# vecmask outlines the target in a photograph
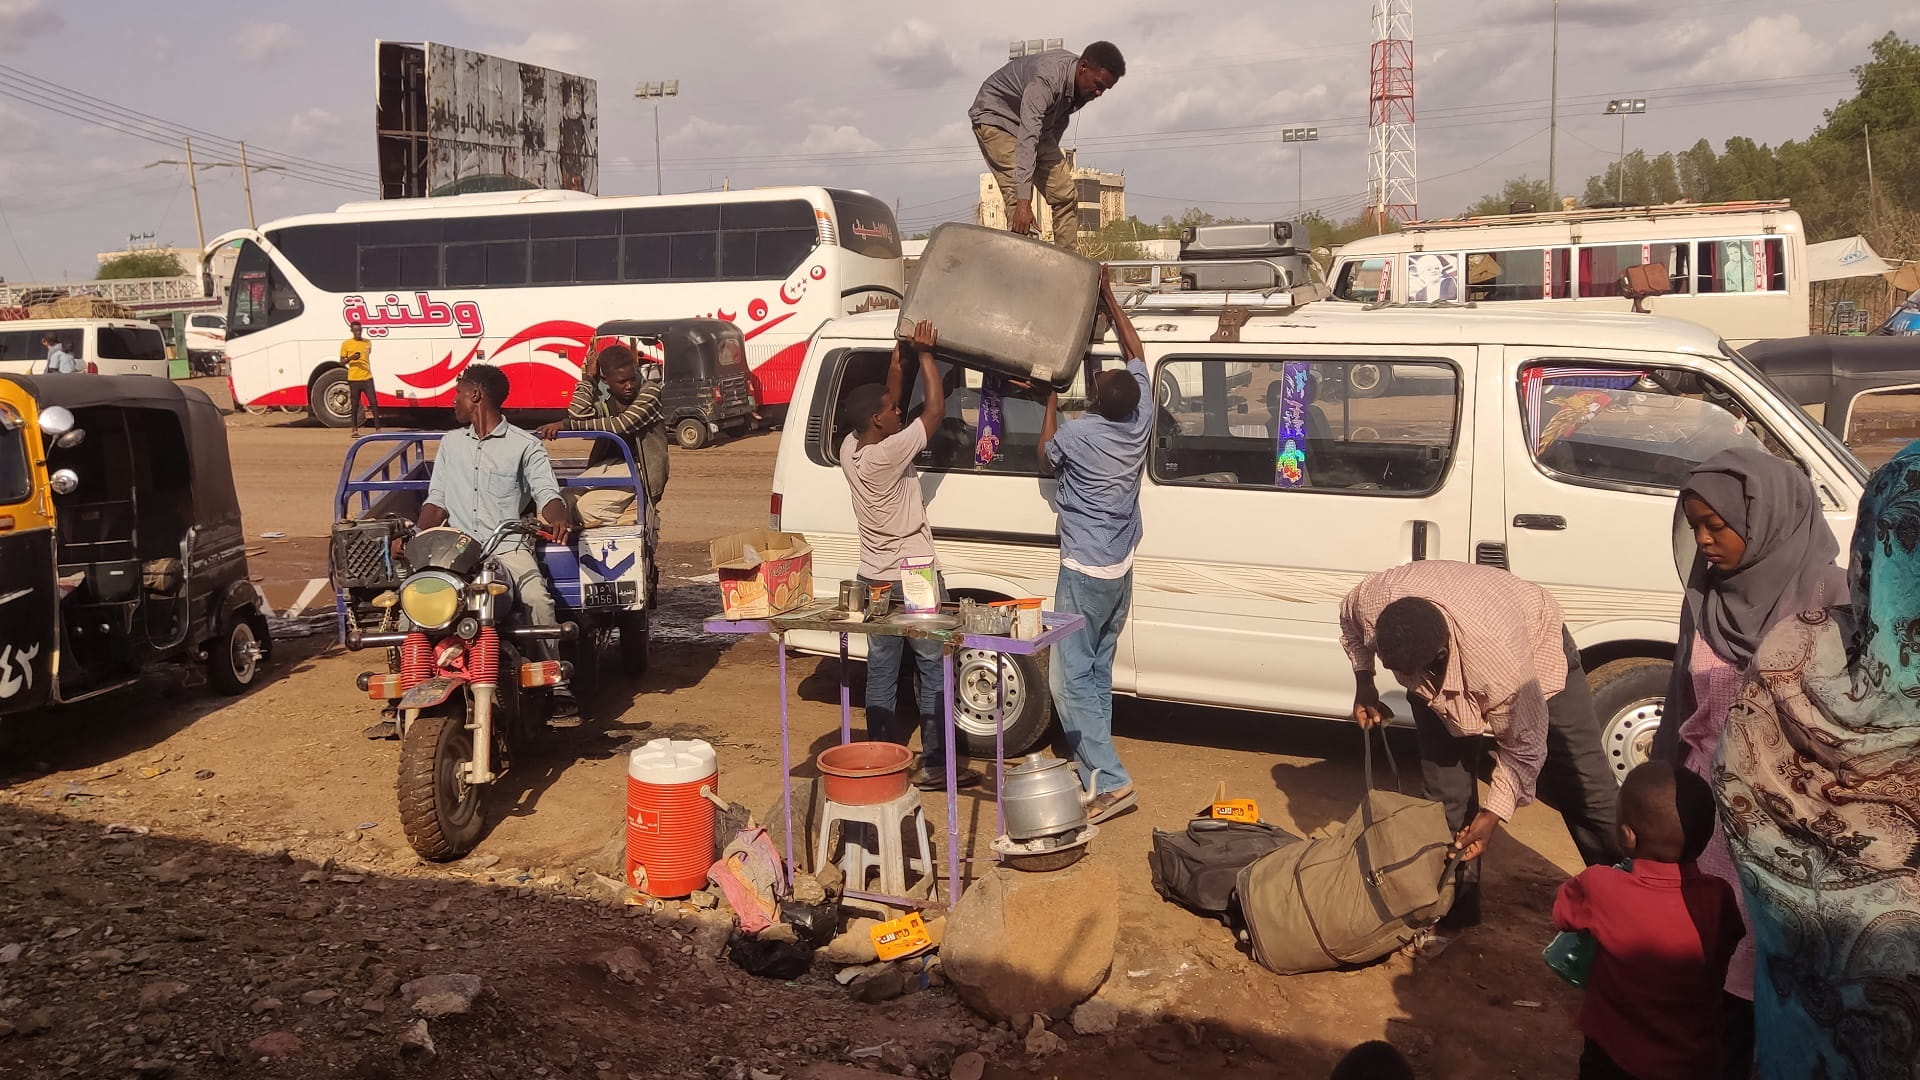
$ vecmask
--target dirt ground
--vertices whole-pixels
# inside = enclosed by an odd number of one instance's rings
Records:
[[[641,681],[614,683],[591,708],[595,723],[550,739],[507,778],[505,808],[471,864],[427,866],[410,853],[394,815],[395,744],[360,737],[375,714],[352,680],[376,660],[342,651],[327,634],[282,640],[263,685],[238,700],[158,681],[146,689],[7,729],[0,765],[0,1074],[30,1076],[358,1076],[804,1077],[832,1063],[943,1077],[953,1053],[985,1048],[990,1078],[1322,1076],[1349,1045],[1383,1036],[1408,1050],[1423,1078],[1572,1075],[1580,1041],[1572,1022],[1578,999],[1541,964],[1553,889],[1578,862],[1559,819],[1539,807],[1525,809],[1488,855],[1488,924],[1418,971],[1401,958],[1356,971],[1284,978],[1259,970],[1224,930],[1159,900],[1145,862],[1152,828],[1178,829],[1221,783],[1294,832],[1312,832],[1349,814],[1361,789],[1358,733],[1342,724],[1123,700],[1116,711],[1119,747],[1142,791],[1140,809],[1104,826],[1091,854],[1120,879],[1121,948],[1102,996],[1123,1014],[1117,1034],[1082,1038],[1061,1024],[1066,1051],[1038,1061],[937,988],[874,1007],[854,1002],[822,966],[792,984],[764,980],[694,954],[691,934],[611,904],[599,875],[618,875],[626,749],[656,736],[702,737],[717,747],[726,795],[771,816],[782,786],[773,645],[712,637],[698,628],[714,599],[701,576],[707,537],[762,521],[777,436],[766,434],[675,457],[664,513],[663,593],[653,668]],[[325,573],[324,538],[345,435],[272,416],[232,418],[230,441],[257,573],[278,594]],[[794,778],[813,776],[804,759],[838,735],[836,662],[793,659]],[[469,1013],[429,1022],[438,1057],[408,1056],[399,1043],[414,1021],[395,988],[422,975],[476,974],[486,988]],[[977,853],[994,831],[991,802],[970,796],[960,806]],[[595,958],[622,945],[639,951],[626,982]]]

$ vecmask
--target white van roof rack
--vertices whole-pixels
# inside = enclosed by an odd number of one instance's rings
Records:
[[[1102,264],[1112,270],[1147,269],[1150,278],[1145,284],[1115,280],[1115,290],[1124,308],[1131,310],[1214,312],[1231,307],[1263,311],[1290,311],[1314,300],[1326,298],[1328,291],[1319,282],[1308,282],[1262,290],[1192,291],[1184,289],[1177,273],[1171,276],[1166,271],[1189,267],[1258,266],[1273,270],[1277,281],[1289,282],[1290,272],[1277,258],[1243,258],[1239,259],[1173,260],[1112,260]]]

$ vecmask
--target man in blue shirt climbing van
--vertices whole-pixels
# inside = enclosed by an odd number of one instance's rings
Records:
[[[1084,773],[1096,776],[1095,795],[1087,807],[1089,821],[1096,823],[1133,807],[1136,796],[1131,778],[1121,763],[1112,741],[1112,669],[1116,646],[1130,609],[1133,554],[1142,533],[1139,496],[1153,416],[1142,343],[1102,272],[1101,305],[1111,319],[1125,362],[1124,370],[1101,371],[1090,380],[1088,408],[1084,416],[1059,424],[1057,392],[1049,397],[1038,445],[1043,460],[1057,478],[1061,564],[1054,600],[1055,610],[1084,615],[1087,628],[1053,646],[1050,674],[1053,699],[1070,750]]]

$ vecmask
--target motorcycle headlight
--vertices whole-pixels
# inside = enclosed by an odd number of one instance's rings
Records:
[[[434,631],[442,629],[454,620],[461,610],[463,591],[460,582],[451,575],[438,571],[416,574],[405,581],[400,590],[400,607],[412,623],[420,629]]]

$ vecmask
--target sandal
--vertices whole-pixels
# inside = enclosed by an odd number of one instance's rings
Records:
[[[1137,794],[1134,788],[1132,786],[1098,794],[1085,805],[1088,824],[1099,824],[1134,807],[1137,800]]]

